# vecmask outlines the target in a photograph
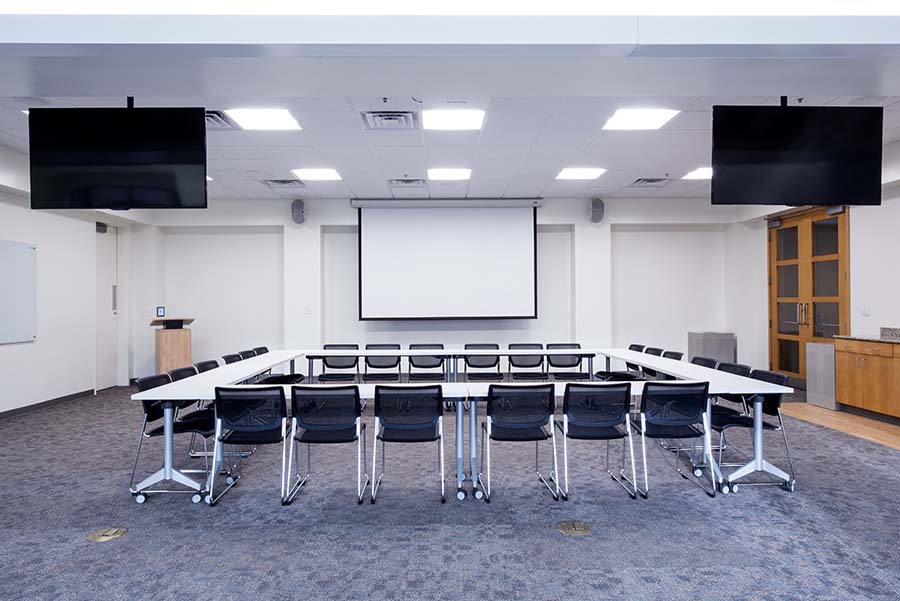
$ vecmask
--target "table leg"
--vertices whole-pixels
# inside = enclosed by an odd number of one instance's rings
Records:
[[[766,472],[784,481],[790,481],[790,476],[779,468],[771,464],[764,459],[763,444],[763,428],[762,405],[762,397],[756,394],[753,398],[753,408],[754,418],[753,439],[754,455],[751,461],[734,471],[728,475],[728,481],[733,482],[749,474],[756,472]]]
[[[607,372],[611,371],[611,359],[608,355],[605,359],[605,367]]]
[[[456,407],[456,431],[455,435],[456,447],[456,460],[457,482],[457,489],[460,489],[466,478],[464,466],[464,435],[463,433],[465,424],[464,419],[464,413],[465,411],[463,398],[457,398],[455,403]]]
[[[295,361],[296,360],[292,359],[290,361],[290,372],[291,374],[295,374]]]
[[[478,486],[478,451],[477,443],[478,439],[477,412],[477,405],[475,397],[469,397],[469,445],[470,467],[470,476],[473,488],[473,495]]]
[[[166,403],[163,408],[164,416],[164,463],[162,468],[136,485],[135,490],[143,491],[156,484],[163,481],[170,481],[178,483],[198,491],[202,489],[202,485],[198,482],[187,476],[174,467],[174,407],[172,403]]]
[[[591,381],[592,381],[596,378],[594,377],[593,360],[594,358],[592,354],[588,357],[589,379]]]
[[[314,359],[309,357],[308,362],[308,369],[307,380],[310,385],[315,381],[313,379]]]

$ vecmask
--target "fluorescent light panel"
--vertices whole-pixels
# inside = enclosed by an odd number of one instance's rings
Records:
[[[699,167],[682,177],[683,180],[704,180],[711,179],[713,172],[712,167]]]
[[[437,110],[422,110],[422,116],[423,128],[427,130],[481,130],[484,121],[485,111],[476,109],[439,109]]]
[[[595,179],[607,171],[606,169],[593,167],[569,167],[561,170],[556,177],[557,180],[591,180]]]
[[[213,181],[215,180],[211,177],[207,175],[206,177],[206,181],[209,182]]]
[[[602,128],[605,130],[655,130],[660,128],[678,114],[680,111],[668,109],[618,109]]]
[[[337,181],[342,179],[339,173],[334,168],[300,168],[292,170],[292,172],[298,179],[306,181]]]
[[[471,173],[471,169],[465,168],[432,168],[427,170],[427,178],[430,180],[457,181],[470,179]]]
[[[238,108],[225,110],[225,113],[239,125],[243,130],[301,130],[300,125],[287,109],[262,108]]]

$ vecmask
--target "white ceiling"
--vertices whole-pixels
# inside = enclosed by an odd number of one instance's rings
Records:
[[[715,104],[777,104],[778,97],[548,97],[386,98],[376,96],[242,100],[203,98],[157,98],[137,103],[141,106],[205,106],[211,110],[242,106],[275,106],[289,109],[302,126],[303,131],[269,132],[234,130],[208,132],[209,195],[214,199],[340,198],[357,197],[388,198],[394,196],[471,197],[709,197],[709,181],[680,181],[683,174],[710,163],[711,107]],[[364,128],[359,113],[368,110],[417,110],[442,106],[481,108],[487,111],[482,131],[369,131]],[[30,106],[123,106],[122,98],[18,98],[0,98],[0,144],[27,153],[27,117],[20,111]],[[683,111],[661,129],[654,131],[605,131],[600,128],[618,107],[672,108]],[[873,105],[885,107],[885,143],[900,140],[900,97],[842,97],[804,97],[803,105]],[[387,184],[391,178],[425,178],[427,167],[464,167],[472,169],[471,181],[429,182],[427,190],[392,190]],[[299,190],[271,190],[261,182],[266,179],[294,179],[290,169],[328,166],[340,171],[342,182],[308,182]],[[556,181],[554,176],[566,166],[606,168],[607,172],[594,181]],[[636,178],[667,177],[676,180],[664,188],[628,188]]]

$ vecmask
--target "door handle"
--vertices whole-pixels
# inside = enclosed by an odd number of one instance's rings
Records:
[[[796,306],[796,318],[797,324],[798,326],[802,325],[801,314],[801,303],[797,303]]]
[[[810,325],[809,318],[809,303],[804,303],[804,319],[805,325]]]

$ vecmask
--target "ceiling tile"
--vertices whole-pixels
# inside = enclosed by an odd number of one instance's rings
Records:
[[[361,132],[362,126],[361,118],[358,113],[349,111],[339,112],[328,111],[312,112],[305,112],[299,112],[294,115],[302,127],[304,131],[311,132],[346,132],[350,131]]]

